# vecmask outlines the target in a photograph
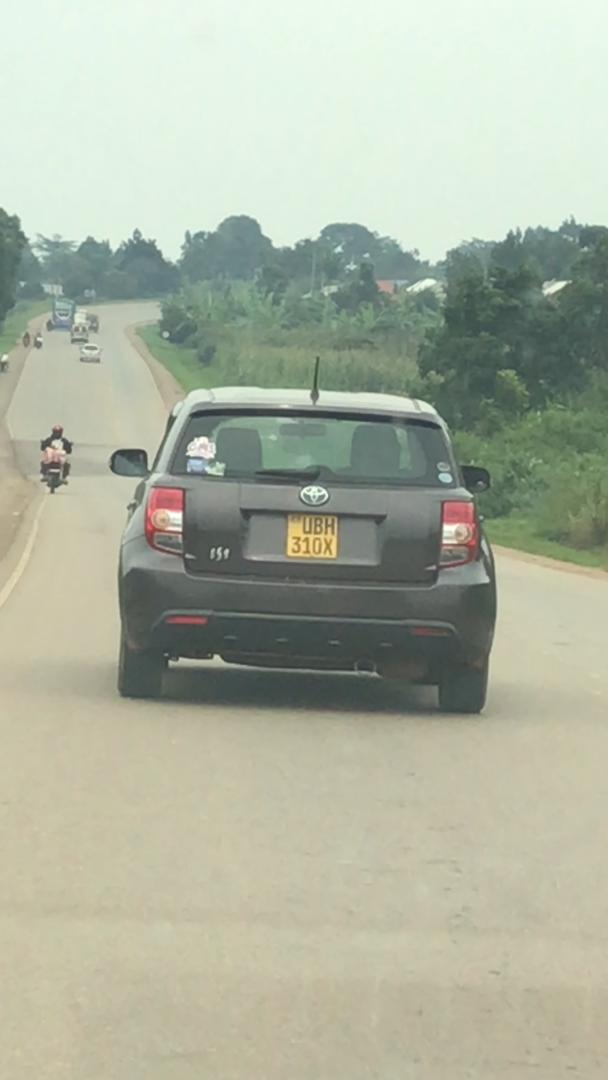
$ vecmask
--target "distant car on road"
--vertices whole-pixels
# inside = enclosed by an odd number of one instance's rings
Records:
[[[91,343],[86,343],[80,346],[80,362],[92,362],[99,363],[101,360],[101,349],[97,344]]]
[[[121,545],[119,572],[121,635],[118,686],[125,697],[155,697],[161,695],[163,674],[169,659],[222,657],[226,662],[265,667],[371,672],[438,687],[440,705],[445,711],[478,713],[484,707],[496,613],[494,559],[475,506],[474,495],[490,486],[485,469],[458,466],[446,425],[430,404],[386,395],[322,392],[318,400],[304,391],[267,390],[244,387],[194,391],[174,409],[152,465],[143,449],[116,450],[109,465],[117,475],[139,477]]]
[[[71,343],[88,342],[89,338],[89,333],[88,326],[84,323],[75,322],[71,329],[71,335],[70,337]]]

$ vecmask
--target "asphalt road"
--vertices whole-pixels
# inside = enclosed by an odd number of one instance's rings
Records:
[[[37,470],[37,439],[58,419],[76,443],[73,479],[54,499],[47,498],[31,561],[0,614],[0,958],[0,1076],[5,1080],[432,1080],[605,1077],[608,1059],[608,876],[605,833],[608,759],[607,583],[509,560],[501,560],[501,621],[495,655],[490,703],[483,719],[439,716],[431,692],[400,693],[369,678],[277,674],[181,665],[170,675],[168,696],[160,703],[123,702],[115,693],[117,543],[132,483],[111,477],[104,467],[110,449],[120,443],[154,448],[166,415],[148,370],[120,331],[124,324],[146,316],[146,309],[118,307],[102,312],[103,365],[80,365],[65,337],[57,332],[29,360],[8,418],[24,466]]]

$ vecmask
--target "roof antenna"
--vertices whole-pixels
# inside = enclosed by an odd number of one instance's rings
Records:
[[[313,404],[316,404],[319,398],[319,378],[320,360],[320,356],[317,356],[315,360],[313,379],[313,384],[311,392],[311,400]]]

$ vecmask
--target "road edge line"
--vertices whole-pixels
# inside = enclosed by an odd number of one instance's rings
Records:
[[[173,375],[154,355],[143,340],[138,335],[137,330],[140,326],[157,325],[159,320],[143,320],[129,325],[124,328],[125,335],[134,349],[145,362],[156,385],[157,390],[165,407],[170,410],[186,396],[186,392],[180,385]]]
[[[15,444],[15,440],[10,419],[13,403],[27,364],[30,355],[34,350],[33,343],[26,347],[21,343],[17,342],[9,352],[9,358],[20,350],[23,354],[23,360],[14,386],[4,413],[0,419],[0,423],[3,422],[11,443]],[[44,318],[49,313],[43,313],[33,317],[27,322],[27,330],[33,336],[36,332],[36,325],[41,319],[43,321],[38,328],[39,331],[44,324]],[[16,464],[17,471],[24,475],[21,471]]]
[[[608,572],[598,567],[588,567],[551,557],[528,552],[523,549],[507,547],[503,545],[492,544],[492,549],[495,555],[517,562],[538,566],[542,568],[573,575],[608,582]]]
[[[34,517],[27,540],[15,567],[4,584],[0,589],[0,610],[4,607],[23,575],[29,563],[37,537],[46,501],[42,494],[39,505]]]

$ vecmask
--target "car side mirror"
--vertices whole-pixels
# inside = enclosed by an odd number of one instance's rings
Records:
[[[490,473],[484,468],[473,466],[463,466],[462,471],[465,487],[473,494],[478,494],[489,490],[491,486],[491,480]]]
[[[146,451],[142,449],[119,449],[112,453],[109,463],[110,470],[115,474],[119,476],[132,477],[147,477],[149,473],[148,460],[148,456]]]

